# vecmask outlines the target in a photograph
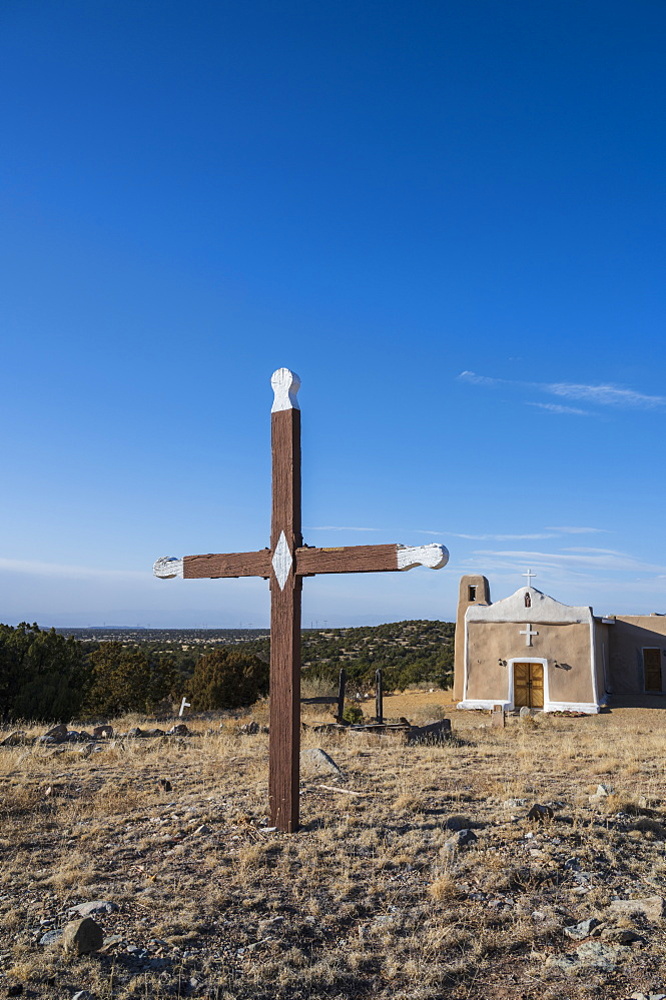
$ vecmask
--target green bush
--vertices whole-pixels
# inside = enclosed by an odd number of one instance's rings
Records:
[[[253,704],[259,697],[267,694],[268,690],[269,672],[268,665],[258,657],[243,651],[234,649],[219,648],[203,655],[195,665],[194,672],[187,685],[187,696],[194,711],[207,711],[219,709],[233,709]]]
[[[175,690],[177,683],[177,672],[165,659],[147,652],[136,646],[124,646],[121,642],[102,642],[90,655],[91,684],[84,705],[85,710],[92,715],[111,717],[130,712],[151,713],[178,696]]]
[[[4,721],[23,719],[65,722],[79,714],[86,690],[86,660],[80,644],[72,638],[66,639],[54,630],[43,631],[35,624],[21,623],[17,626],[0,625],[0,713]]]

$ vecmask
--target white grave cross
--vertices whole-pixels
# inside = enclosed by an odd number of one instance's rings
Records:
[[[520,630],[520,634],[526,636],[526,640],[525,645],[531,648],[532,644],[532,637],[539,634],[537,630],[532,630],[531,625],[527,624],[526,628],[524,630]]]

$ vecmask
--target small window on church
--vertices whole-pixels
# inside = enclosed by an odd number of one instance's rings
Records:
[[[476,600],[476,596],[477,588],[475,585],[469,585],[468,588],[468,600],[471,602]]]
[[[530,609],[531,605],[531,596],[528,591],[525,594],[525,607]]]

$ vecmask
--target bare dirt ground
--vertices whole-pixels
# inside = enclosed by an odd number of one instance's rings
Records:
[[[293,998],[490,998],[626,998],[636,991],[666,993],[666,948],[659,899],[666,896],[666,710],[629,707],[587,718],[509,718],[505,729],[491,728],[488,714],[449,712],[456,738],[444,746],[411,747],[374,735],[303,733],[304,749],[325,748],[344,772],[339,778],[305,754],[302,771],[302,832],[287,836],[266,829],[268,736],[239,734],[239,725],[252,718],[264,725],[267,707],[259,704],[244,720],[187,720],[196,735],[181,738],[113,739],[85,757],[78,745],[0,747],[0,994],[67,998],[84,989],[96,1000],[136,997]],[[116,905],[114,912],[95,914],[107,940],[101,951],[78,959],[65,954],[59,942],[39,944],[46,933],[67,923],[67,908],[99,899]],[[444,691],[385,698],[385,714],[424,722],[448,702]],[[652,897],[647,912],[619,912],[613,901]],[[526,818],[534,802],[550,806],[554,815],[541,823]],[[472,830],[477,839],[466,845],[451,845],[461,829]],[[578,940],[564,932],[589,918],[600,921],[577,930]],[[139,721],[135,719],[113,724],[122,731]],[[316,722],[315,709],[306,709],[305,722]],[[602,783],[610,793],[590,800]]]

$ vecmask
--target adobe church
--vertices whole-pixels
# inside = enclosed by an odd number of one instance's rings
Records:
[[[454,697],[460,709],[489,709],[501,703],[508,711],[526,706],[548,712],[565,711],[595,713],[615,696],[665,694],[664,679],[666,660],[666,616],[659,615],[595,617],[591,607],[564,605],[531,586],[532,571],[528,572],[528,584],[505,599],[491,603],[488,579],[481,575],[466,575],[461,578],[456,625]]]

